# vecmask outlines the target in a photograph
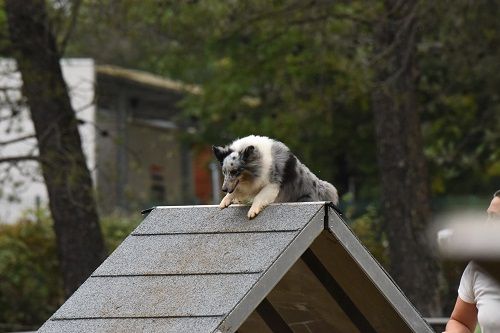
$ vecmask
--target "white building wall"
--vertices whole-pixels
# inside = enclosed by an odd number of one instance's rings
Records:
[[[42,206],[46,206],[48,202],[47,192],[37,163],[33,161],[26,161],[18,164],[18,167],[5,163],[0,163],[0,222],[13,222],[29,209],[35,208],[38,199]],[[94,63],[92,59],[66,59],[61,61],[63,75],[69,90],[72,105],[78,118],[84,121],[84,124],[79,126],[83,149],[87,160],[87,165],[91,171],[94,182],[96,177],[95,168],[95,139],[96,132],[94,124],[95,118],[94,91],[95,78]],[[11,112],[11,108],[5,104],[9,101],[18,101],[20,97],[21,78],[19,73],[15,71],[15,61],[0,58],[0,119],[7,117]],[[27,108],[19,109],[19,114],[12,120],[0,120],[0,143],[34,133],[34,129]],[[34,155],[38,154],[36,146],[35,138],[8,145],[0,145],[0,159],[5,157],[12,156]]]

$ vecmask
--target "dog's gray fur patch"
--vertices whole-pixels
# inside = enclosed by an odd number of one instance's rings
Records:
[[[268,175],[264,182],[269,183],[279,184],[279,193],[274,202],[328,201],[338,204],[338,194],[336,188],[331,184],[325,181],[321,180],[315,175],[303,164],[302,164],[286,145],[279,141],[263,137],[250,136],[234,142],[245,142],[245,146],[237,145],[238,149],[233,150],[235,146],[234,143],[225,147],[214,147],[214,152],[222,165],[222,171],[224,175],[225,191],[233,185],[238,186],[238,177],[244,172],[252,176],[255,180],[264,175]],[[264,154],[271,155],[271,164],[268,171],[263,169]],[[270,152],[258,150],[263,149],[258,143],[265,139],[268,146],[271,142]],[[245,157],[245,150],[250,147],[249,154]],[[255,145],[249,144],[253,141],[257,141]]]
[[[283,143],[276,141],[273,144],[273,158],[276,168],[271,178],[271,182],[278,182],[280,185],[280,192],[275,202],[293,202],[316,201],[331,201],[338,204],[338,196],[337,191],[334,186],[327,182],[320,179],[315,175],[303,164],[295,156]]]

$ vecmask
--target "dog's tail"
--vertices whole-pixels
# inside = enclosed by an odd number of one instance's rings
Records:
[[[326,201],[330,201],[334,203],[336,205],[338,205],[339,201],[338,191],[337,190],[333,185],[328,182],[321,180],[320,180],[322,189],[321,194],[322,200]]]

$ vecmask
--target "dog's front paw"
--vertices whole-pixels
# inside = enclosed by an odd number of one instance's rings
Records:
[[[252,206],[248,212],[247,216],[248,216],[249,219],[253,219],[254,218],[260,213],[262,209],[261,208]]]
[[[219,205],[219,208],[222,209],[226,208],[231,205],[231,199],[226,197],[225,196]]]

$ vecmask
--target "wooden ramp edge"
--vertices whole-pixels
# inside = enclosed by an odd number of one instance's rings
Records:
[[[255,219],[250,221],[246,218],[247,206],[237,206],[222,210],[215,206],[156,207],[144,220],[69,299],[65,302],[41,328],[38,332],[117,332],[218,333],[235,332],[246,319],[261,303],[297,260],[304,260],[325,287],[325,292],[340,292],[343,296],[336,299],[358,327],[369,327],[375,332],[393,332],[396,327],[402,332],[433,332],[381,267],[356,238],[337,212],[324,202],[274,204],[267,208]]]
[[[331,205],[329,205],[328,214],[328,224],[322,234],[317,238],[308,251],[317,256],[318,260],[337,285],[332,286],[324,283],[327,290],[337,287],[338,303],[342,306],[347,297],[346,312],[354,323],[356,323],[361,332],[435,332],[431,328],[389,275],[359,240],[343,219],[341,213]]]

